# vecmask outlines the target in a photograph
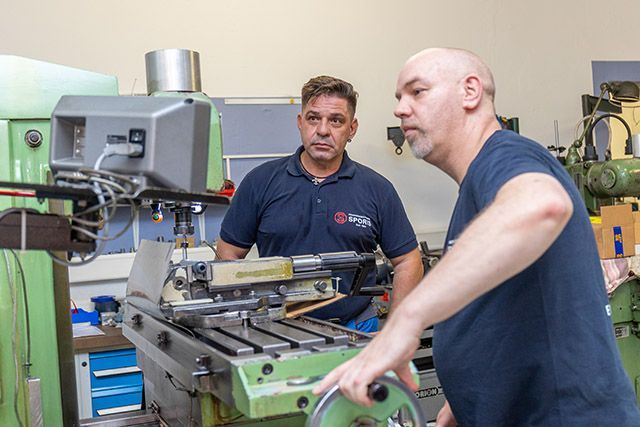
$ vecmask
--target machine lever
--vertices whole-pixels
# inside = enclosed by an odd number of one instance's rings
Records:
[[[382,296],[386,293],[386,288],[383,286],[371,286],[369,287],[364,287],[359,290],[358,295],[361,296]]]
[[[375,255],[370,253],[364,253],[359,256],[361,256],[361,260],[359,268],[355,272],[349,296],[353,296],[360,295],[360,290],[362,286],[371,272],[375,270],[376,266]]]

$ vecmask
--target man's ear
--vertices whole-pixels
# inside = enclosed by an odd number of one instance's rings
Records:
[[[299,130],[301,130],[302,124],[302,115],[303,114],[299,113],[297,115],[297,125]]]
[[[350,132],[349,139],[353,139],[355,137],[358,127],[358,122],[357,118],[354,118],[351,123],[350,128]]]
[[[462,80],[463,100],[463,108],[468,110],[472,110],[478,107],[482,99],[484,94],[484,90],[480,79],[478,75],[474,74],[469,74]]]

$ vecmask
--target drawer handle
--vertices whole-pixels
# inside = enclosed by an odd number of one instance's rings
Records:
[[[135,405],[130,405],[110,408],[104,409],[99,409],[96,411],[99,416],[112,415],[136,410],[140,410],[142,405],[140,404],[133,404]]]
[[[112,369],[100,370],[94,371],[93,374],[96,378],[100,378],[117,375],[141,372],[140,368],[136,366],[129,366],[131,367],[116,368]]]

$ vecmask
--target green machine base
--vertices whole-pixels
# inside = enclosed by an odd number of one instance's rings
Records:
[[[7,332],[0,334],[0,418],[2,426],[36,425],[42,420],[46,426],[72,425],[77,417],[69,314],[68,283],[58,283],[62,291],[54,292],[54,268],[48,255],[40,250],[21,253],[0,250],[0,322]],[[62,95],[117,95],[117,78],[16,56],[0,55],[0,181],[47,184],[50,132],[49,121],[52,110]],[[43,212],[48,210],[48,205],[33,198],[0,196],[0,211],[11,207],[30,208]],[[65,347],[57,334],[59,324],[67,325],[62,334],[69,341]],[[26,284],[26,297],[22,287],[23,279]],[[65,280],[64,272],[60,277],[60,282]],[[61,370],[72,374],[60,375]],[[20,273],[20,266],[24,272],[24,278]],[[29,335],[27,328],[27,315],[29,322]]]
[[[636,395],[639,406],[640,404],[640,330],[639,326],[640,318],[640,279],[635,279],[619,286],[610,296],[610,303],[612,310],[612,318],[614,325],[614,330],[618,347],[625,370],[635,388]]]

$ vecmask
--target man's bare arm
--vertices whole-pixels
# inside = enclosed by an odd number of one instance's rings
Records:
[[[391,315],[385,327],[367,347],[354,358],[330,372],[314,391],[318,394],[328,389],[331,385],[338,383],[342,392],[350,399],[367,407],[373,404],[367,396],[367,385],[389,370],[394,370],[402,381],[415,388],[408,366],[418,344],[420,335],[425,328],[450,317],[472,301],[520,272],[537,260],[553,243],[562,231],[573,213],[573,204],[568,194],[555,178],[541,173],[527,173],[511,179],[499,191],[494,200],[467,228],[457,239],[455,245],[404,300]]]
[[[244,259],[248,253],[250,249],[247,249],[236,246],[226,242],[220,238],[216,241],[216,247],[217,253],[220,258],[224,260],[229,260]]]
[[[422,278],[424,274],[422,259],[420,253],[417,248],[405,254],[391,259],[390,260],[394,268],[392,301],[391,308],[392,313],[403,299],[407,295],[415,288]]]

